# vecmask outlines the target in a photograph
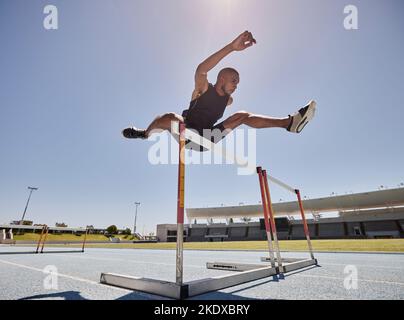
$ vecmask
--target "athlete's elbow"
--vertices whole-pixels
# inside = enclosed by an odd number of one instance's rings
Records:
[[[198,74],[202,74],[205,75],[207,74],[209,70],[207,66],[203,63],[202,63],[200,64],[199,64],[196,70],[197,75]]]

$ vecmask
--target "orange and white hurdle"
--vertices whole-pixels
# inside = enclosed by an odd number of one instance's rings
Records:
[[[113,273],[101,273],[100,279],[100,283],[149,293],[176,299],[182,299],[213,291],[272,276],[300,268],[318,263],[315,259],[305,260],[301,260],[282,265],[276,233],[275,221],[272,212],[268,188],[265,183],[264,175],[260,176],[261,196],[265,199],[264,212],[266,223],[266,229],[268,237],[269,253],[272,258],[270,266],[263,264],[233,264],[217,262],[211,263],[206,263],[206,267],[210,269],[217,269],[233,271],[239,271],[235,273],[186,282],[183,281],[184,272],[183,269],[183,242],[184,220],[185,194],[185,143],[186,139],[204,147],[209,150],[216,152],[212,142],[200,136],[195,137],[195,133],[186,129],[184,123],[179,123],[174,131],[179,137],[179,148],[177,208],[177,232],[176,255],[176,277],[175,282],[166,281],[148,278],[130,276]],[[273,256],[272,236],[277,249],[277,260]],[[237,164],[243,165],[242,161],[236,161]],[[221,156],[225,155],[219,150]],[[275,260],[278,265],[275,265]]]

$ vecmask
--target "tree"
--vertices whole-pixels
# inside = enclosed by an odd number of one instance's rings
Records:
[[[123,234],[127,235],[131,235],[132,231],[131,233],[131,229],[127,228],[123,231]]]
[[[108,234],[117,234],[118,229],[117,226],[113,225],[109,226],[106,230]]]
[[[55,227],[65,227],[63,228],[68,227],[68,225],[62,222],[63,223],[60,223],[56,222],[55,225]]]

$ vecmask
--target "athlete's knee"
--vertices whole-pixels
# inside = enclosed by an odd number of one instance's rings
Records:
[[[168,112],[163,114],[159,117],[166,119],[175,119],[176,114],[173,112]]]
[[[170,112],[166,113],[162,115],[161,116],[162,119],[169,121],[183,121],[183,118],[179,115],[173,112]]]
[[[184,122],[184,121],[183,117],[177,114],[172,112],[167,112],[169,113],[166,113],[161,116],[162,122],[162,126],[166,129],[171,130],[172,126],[177,126],[178,124],[178,122]]]

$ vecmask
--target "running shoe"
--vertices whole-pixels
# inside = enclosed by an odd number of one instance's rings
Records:
[[[287,129],[287,130],[291,132],[300,133],[310,120],[314,117],[316,108],[316,102],[312,99],[306,106],[300,109],[293,116],[289,115],[289,118],[291,118],[291,121]]]

